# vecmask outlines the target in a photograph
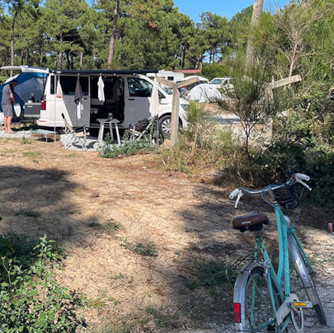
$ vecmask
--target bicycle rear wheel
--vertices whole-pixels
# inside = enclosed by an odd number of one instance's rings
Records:
[[[311,276],[311,271],[308,266],[303,255],[302,254],[297,242],[293,234],[288,234],[288,244],[290,253],[299,278],[303,286],[307,296],[312,303],[320,323],[323,325],[327,324],[326,318],[322,304],[317,292],[314,281]]]
[[[264,267],[257,265],[250,265],[250,267],[247,271],[247,268],[240,273],[236,282],[234,293],[234,303],[235,327],[237,332],[275,332],[279,329],[277,326],[275,312],[273,308],[270,294],[270,290],[268,286],[268,278],[271,281],[273,289],[273,295],[276,309],[278,309],[281,303],[279,297],[277,294],[277,288],[272,279],[266,276]]]

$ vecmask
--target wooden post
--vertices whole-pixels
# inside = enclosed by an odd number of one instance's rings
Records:
[[[171,122],[171,147],[172,147],[177,144],[178,140],[179,115],[179,98],[180,94],[178,89],[185,86],[189,85],[195,82],[199,81],[199,79],[198,78],[194,78],[182,81],[178,83],[175,83],[162,78],[157,77],[158,82],[163,84],[173,89],[172,113]]]
[[[171,146],[177,145],[178,141],[178,135],[179,115],[179,98],[180,96],[178,88],[176,82],[172,84],[173,93],[172,108],[171,127]]]
[[[272,89],[287,85],[293,83],[298,82],[302,80],[301,75],[296,75],[283,79],[275,81],[271,81],[273,82],[269,84],[270,88]]]
[[[266,88],[267,90],[267,94],[270,100],[274,99],[273,98],[273,89],[287,85],[297,82],[301,81],[302,79],[301,75],[296,75],[289,77],[275,81],[274,82],[274,78],[272,78],[272,82],[268,84]],[[271,120],[270,118],[271,137],[272,137],[273,127],[272,129],[273,122],[272,118]]]

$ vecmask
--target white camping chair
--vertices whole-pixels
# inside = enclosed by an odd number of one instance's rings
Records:
[[[69,123],[66,119],[63,113],[61,115],[64,121],[65,142],[65,149],[69,149],[72,146],[77,143],[83,147],[85,149],[86,149],[87,131],[87,130],[86,126],[79,127],[74,129]]]

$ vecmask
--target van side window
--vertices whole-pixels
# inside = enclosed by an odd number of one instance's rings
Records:
[[[62,91],[64,95],[73,95],[74,97],[77,78],[77,76],[60,76],[60,80]],[[80,76],[80,82],[82,90],[82,94],[85,96],[88,96],[88,77],[84,77]]]
[[[149,97],[151,96],[152,88],[152,83],[151,85],[148,81],[138,78],[128,78],[128,81],[129,95],[133,97]]]

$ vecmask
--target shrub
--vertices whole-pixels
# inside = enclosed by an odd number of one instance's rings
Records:
[[[243,140],[246,153],[249,159],[252,158],[250,150],[251,141],[250,143],[251,136],[257,124],[263,123],[271,118],[274,114],[276,110],[272,98],[269,96],[267,88],[267,74],[263,68],[262,64],[255,64],[244,71],[245,66],[243,61],[241,60],[236,62],[232,70],[233,81],[234,89],[227,88],[223,89],[223,97],[216,102],[224,109],[236,115],[240,120],[241,127],[243,132]]]
[[[145,140],[131,140],[129,133],[125,133],[123,138],[123,142],[121,146],[112,145],[109,134],[107,136],[102,146],[100,147],[99,152],[100,156],[107,158],[116,158],[123,155],[133,155],[139,153],[156,151],[158,146],[154,144]]]
[[[8,241],[15,251],[5,251],[1,250],[1,263],[0,267],[1,273],[0,281],[1,285],[0,300],[2,307],[0,311],[0,332],[31,332],[38,333],[51,332],[55,333],[66,332],[73,332],[85,323],[77,317],[75,309],[79,304],[79,300],[74,293],[69,292],[55,281],[52,267],[60,261],[63,252],[55,245],[54,241],[47,240],[45,235],[38,242],[21,235],[9,234],[2,237]]]
[[[173,149],[163,151],[162,156],[163,163],[168,170],[178,170],[185,173],[196,173],[204,169],[217,169],[230,165],[231,155],[234,155],[234,148],[236,144],[232,138],[231,131],[220,128],[217,122],[207,117],[204,112],[203,104],[191,102],[187,112],[188,127],[179,133],[179,143]]]

